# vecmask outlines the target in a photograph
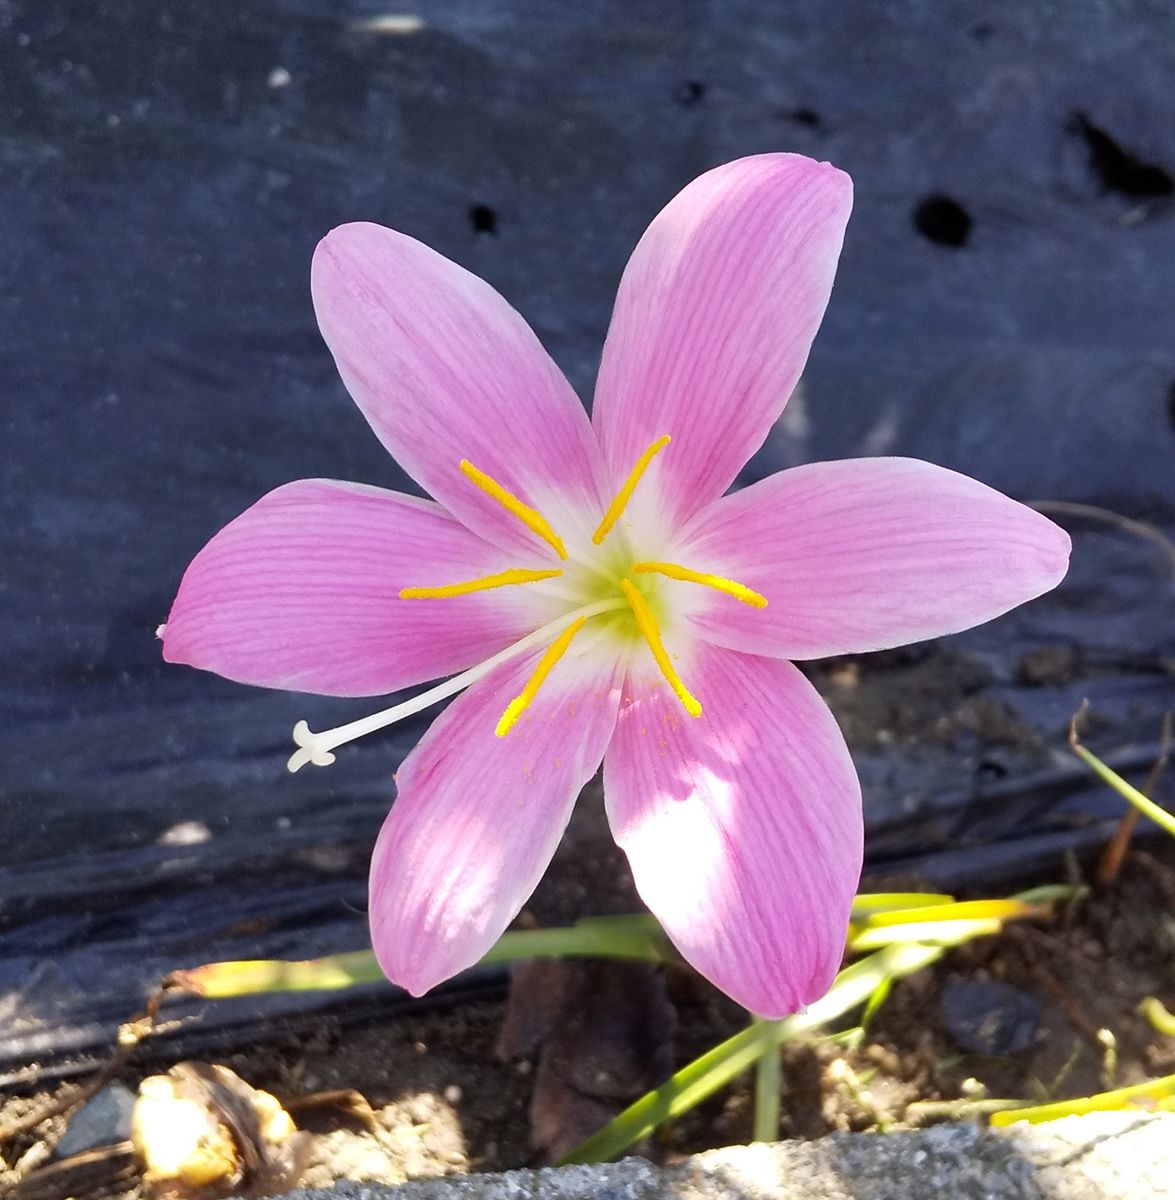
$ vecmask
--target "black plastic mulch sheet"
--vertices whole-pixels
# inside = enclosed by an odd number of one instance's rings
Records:
[[[974,475],[1021,498],[1097,505],[1172,532],[1175,509],[1175,134],[1175,45],[1164,5],[893,3],[830,11],[822,3],[384,3],[253,0],[230,5],[0,0],[0,469],[0,1070],[103,1046],[166,970],[222,957],[310,955],[363,945],[364,859],[391,797],[391,773],[416,729],[345,748],[330,771],[284,772],[294,720],[325,728],[369,706],[253,691],[161,663],[154,637],[185,565],[210,534],[272,486],[308,475],[405,485],[347,398],[315,328],[306,280],[314,242],[334,224],[363,217],[415,234],[492,282],[523,312],[584,396],[589,394],[619,272],[646,222],[683,184],[710,165],[752,152],[788,149],[832,160],[855,176],[857,204],[833,301],[799,392],[745,478],[809,459],[890,453],[920,456]],[[977,885],[1023,869],[1056,870],[1065,847],[1095,844],[1120,806],[1067,756],[1062,729],[1083,695],[1094,704],[1093,745],[1130,768],[1145,768],[1175,689],[1171,566],[1158,545],[1097,520],[1062,516],[1076,537],[1073,573],[1056,594],[946,645],[985,712],[1005,715],[1020,733],[913,734],[855,744],[866,791],[873,870],[914,870],[943,886]],[[277,1008],[204,1012],[202,1030]],[[901,659],[863,664],[871,678],[911,670]],[[1028,670],[1041,654],[1061,653],[1064,671]]]

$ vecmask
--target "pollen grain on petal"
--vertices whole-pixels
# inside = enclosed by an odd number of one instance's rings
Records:
[[[673,666],[661,637],[656,618],[647,601],[636,586],[629,579],[622,579],[621,586],[632,610],[637,626],[644,637],[662,674],[687,713],[694,718],[702,715],[702,705],[688,690]]]
[[[462,459],[459,465],[461,470],[472,483],[494,500],[550,545],[561,559],[566,560],[567,554],[564,542],[538,510],[525,504],[490,476],[475,466],[468,459]]]
[[[399,598],[405,600],[438,599],[462,596],[501,587],[529,583],[558,577],[563,574],[562,569],[535,570],[515,568],[494,574],[448,585],[407,587],[400,590]]]
[[[510,702],[494,731],[497,737],[505,737],[534,700],[543,684],[556,664],[563,656],[572,640],[585,623],[587,617],[579,617],[561,633],[543,655],[521,693]]]
[[[765,608],[768,603],[767,598],[760,593],[736,581],[714,574],[699,572],[673,563],[661,562],[637,562],[630,567],[633,572],[642,574],[655,573],[671,579],[703,585],[727,594],[755,608]]]
[[[671,440],[670,435],[665,435],[650,445],[641,455],[609,506],[600,524],[591,538],[595,545],[601,545],[622,514],[641,478],[654,458]]]

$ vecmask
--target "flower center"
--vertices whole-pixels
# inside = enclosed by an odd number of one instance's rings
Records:
[[[667,609],[654,581],[657,577],[711,588],[758,609],[767,605],[766,597],[733,580],[672,562],[637,560],[622,529],[610,549],[597,553],[618,524],[641,479],[656,456],[671,442],[668,434],[653,442],[639,457],[591,537],[591,547],[568,546],[545,517],[466,459],[459,464],[465,477],[548,545],[565,566],[537,568],[517,567],[453,584],[403,587],[398,595],[402,601],[437,601],[503,587],[535,586],[568,607],[564,614],[484,662],[399,705],[328,732],[312,733],[303,721],[294,728],[294,739],[299,748],[288,761],[292,772],[309,762],[325,766],[334,760],[333,750],[345,742],[393,723],[459,691],[517,655],[543,644],[547,647],[521,692],[508,704],[494,732],[504,738],[531,705],[548,677],[588,621],[601,620],[601,634],[613,633],[644,644],[669,687],[690,716],[700,717],[703,707],[681,679],[662,638],[661,619]]]

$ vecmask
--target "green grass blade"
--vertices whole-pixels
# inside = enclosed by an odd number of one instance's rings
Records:
[[[1073,736],[1071,740],[1072,749],[1093,771],[1100,778],[1143,814],[1173,836],[1175,836],[1175,815],[1162,808],[1129,783],[1100,760]]]
[[[1155,1080],[1075,1099],[991,1114],[990,1123],[994,1126],[1005,1126],[1021,1120],[1036,1123],[1095,1112],[1138,1108],[1148,1110],[1169,1108],[1175,1096],[1175,1073]]]
[[[1169,1037],[1175,1037],[1175,1017],[1156,996],[1148,996],[1141,1001],[1138,1007],[1138,1011],[1150,1024],[1157,1031]]]
[[[891,976],[884,979],[869,998],[862,1013],[860,1020],[860,1026],[862,1037],[868,1030],[873,1018],[888,998],[893,986],[894,978]]]

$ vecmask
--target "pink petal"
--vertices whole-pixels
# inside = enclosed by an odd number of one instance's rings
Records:
[[[504,588],[452,599],[412,601],[398,599],[401,587],[452,583],[500,571],[514,565],[502,551],[481,540],[434,503],[362,485],[323,480],[293,482],[268,494],[218,533],[197,555],[185,574],[162,636],[164,659],[209,670],[236,681],[277,688],[346,696],[381,694],[461,670],[507,646],[541,622],[539,599],[525,594],[525,587]]]
[[[370,919],[373,947],[387,977],[417,996],[480,959],[499,937],[535,888],[561,837],[580,789],[595,773],[614,728],[622,673],[615,656],[590,653],[575,659],[572,651],[557,664],[528,710],[504,739],[495,736],[495,727],[510,701],[521,692],[541,653],[502,666],[453,702],[436,720],[396,775],[397,798],[375,845],[370,878]]]
[[[800,375],[828,301],[853,196],[849,177],[830,165],[787,153],[741,159],[710,171],[691,183],[657,216],[637,246],[622,279],[598,377],[593,415],[614,490],[646,447],[667,433],[673,440],[654,465],[664,514],[679,520],[724,492],[780,415]]]
[[[796,660],[877,650],[959,631],[991,619],[1055,587],[1066,572],[1071,541],[1065,532],[1041,514],[966,476],[918,460],[881,458],[817,463],[786,470],[710,505],[682,534],[681,564],[735,579],[768,597],[768,607],[757,610],[714,593],[691,617],[706,640],[732,648]]]
[[[414,239],[377,225],[357,222],[335,229],[319,243],[312,265],[312,290],[318,322],[348,389],[383,444],[417,482],[471,528],[505,548],[530,550],[538,558],[553,557],[555,552],[462,475],[459,464],[465,458],[529,506],[538,508],[564,539],[576,525],[599,519],[599,452],[582,404],[521,316],[488,284]]]
[[[688,718],[667,689],[652,682],[630,680],[604,770],[605,798],[614,836],[627,854],[640,895],[687,960],[720,989],[753,1012],[768,1017],[785,1016],[825,993],[840,963],[862,856],[861,795],[853,764],[836,723],[814,689],[792,664],[702,646],[694,655],[685,681],[704,706],[701,718]]]

